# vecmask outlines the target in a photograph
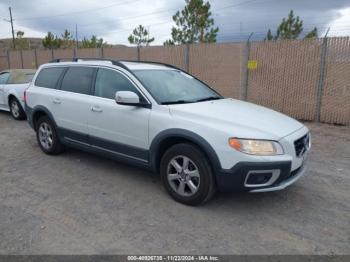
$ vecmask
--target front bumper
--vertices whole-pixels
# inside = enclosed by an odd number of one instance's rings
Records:
[[[292,184],[305,174],[306,166],[302,165],[298,168],[292,171],[291,170],[292,165],[291,161],[280,161],[276,162],[240,162],[232,168],[227,170],[221,170],[216,176],[216,182],[219,191],[224,192],[242,191],[245,192],[264,192],[281,190]],[[271,175],[270,179],[264,183],[256,184],[249,183],[249,177],[251,174],[256,175]]]
[[[306,166],[304,165],[292,172],[291,171],[291,175],[286,179],[275,185],[271,187],[264,188],[254,189],[248,192],[254,193],[265,192],[277,191],[282,190],[296,182],[296,181],[306,173]]]

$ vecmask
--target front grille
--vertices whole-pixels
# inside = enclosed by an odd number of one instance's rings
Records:
[[[307,134],[295,141],[294,142],[295,149],[296,155],[297,157],[301,157],[308,149],[309,145],[309,134]]]

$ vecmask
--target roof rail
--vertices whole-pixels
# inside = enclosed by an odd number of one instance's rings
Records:
[[[120,59],[122,60],[117,60],[102,58],[87,58],[81,57],[83,58],[78,57],[74,57],[72,58],[62,58],[54,59],[50,62],[52,63],[56,63],[63,62],[63,60],[74,62],[78,62],[79,60],[92,61],[109,61],[114,65],[119,66],[127,70],[129,70],[129,68],[123,64],[121,63],[124,62],[141,63],[145,63],[152,64],[161,65],[175,69],[182,71],[184,71],[183,70],[173,65],[165,63],[152,61],[146,61],[130,60],[126,60]]]
[[[145,63],[152,64],[161,65],[175,69],[182,71],[183,71],[183,70],[173,65],[165,63],[152,61],[147,61],[143,60],[145,61],[140,60],[142,61],[134,60],[118,60],[121,62],[126,62],[141,63]]]
[[[63,60],[67,60],[69,62],[79,62],[79,60],[86,61],[108,61],[112,63],[114,65],[121,67],[126,70],[130,71],[130,69],[119,61],[117,60],[101,58],[86,58],[75,57],[71,58],[62,58],[54,59],[50,62],[52,63],[56,63],[63,62]]]

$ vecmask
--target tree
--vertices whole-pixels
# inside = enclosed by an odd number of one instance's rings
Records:
[[[71,32],[69,32],[66,28],[64,32],[61,36],[62,36],[62,47],[65,48],[72,48],[74,46],[74,42]]]
[[[210,8],[211,6],[209,2],[204,3],[203,0],[185,0],[186,5],[182,11],[177,11],[173,17],[173,21],[176,23],[176,27],[173,27],[171,32],[172,38],[171,40],[167,40],[164,45],[180,44],[193,43],[207,43],[216,42],[216,39],[219,29],[218,27],[214,27],[214,20],[211,16]]]
[[[303,21],[297,15],[295,18],[293,10],[291,10],[287,18],[284,18],[278,27],[275,36],[273,36],[270,29],[268,31],[265,40],[296,39],[299,37],[303,30]],[[308,38],[313,37],[317,37],[317,28],[315,27],[312,31],[307,34]]]
[[[24,32],[22,31],[17,31],[16,36],[15,42],[16,44],[16,48],[21,50],[26,49],[30,49],[30,44],[28,40],[23,38],[24,34]]]
[[[175,44],[173,40],[167,40],[162,44],[165,46],[170,46]]]
[[[22,31],[17,31],[16,36],[18,36],[16,37],[20,39],[23,38],[24,34],[24,32]]]
[[[91,39],[84,38],[82,41],[82,48],[100,48],[106,45],[106,43],[104,43],[103,38],[99,38],[99,40],[94,34],[91,38]]]
[[[48,33],[44,38],[42,41],[42,43],[45,48],[50,48],[50,50],[53,46],[53,42],[55,38],[53,34],[50,32],[48,32]]]
[[[53,49],[60,48],[62,44],[62,39],[61,39],[56,36],[54,36],[54,34],[50,32],[48,32],[48,33],[44,38],[42,41],[43,46],[46,48]]]
[[[293,10],[291,10],[289,14],[287,19],[285,18],[284,17],[281,23],[277,29],[276,39],[296,39],[302,31],[303,29],[303,21],[301,21],[298,15],[295,19]]]
[[[134,29],[132,33],[128,38],[129,43],[132,44],[137,44],[135,45],[140,46],[144,45],[147,46],[152,42],[155,40],[154,37],[151,38],[148,30],[144,27],[141,25],[138,26],[138,27]]]
[[[306,39],[309,38],[317,38],[318,36],[318,31],[316,27],[314,27],[314,29],[307,34],[306,35],[304,38]]]
[[[273,40],[274,38],[270,29],[269,28],[267,35],[267,37],[263,40]]]

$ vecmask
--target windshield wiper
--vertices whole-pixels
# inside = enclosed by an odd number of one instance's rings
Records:
[[[193,103],[194,101],[178,100],[174,101],[167,101],[160,103],[163,105],[179,104],[188,103]]]
[[[200,102],[214,100],[223,99],[221,97],[213,96],[212,97],[208,97],[196,100],[195,102]]]

